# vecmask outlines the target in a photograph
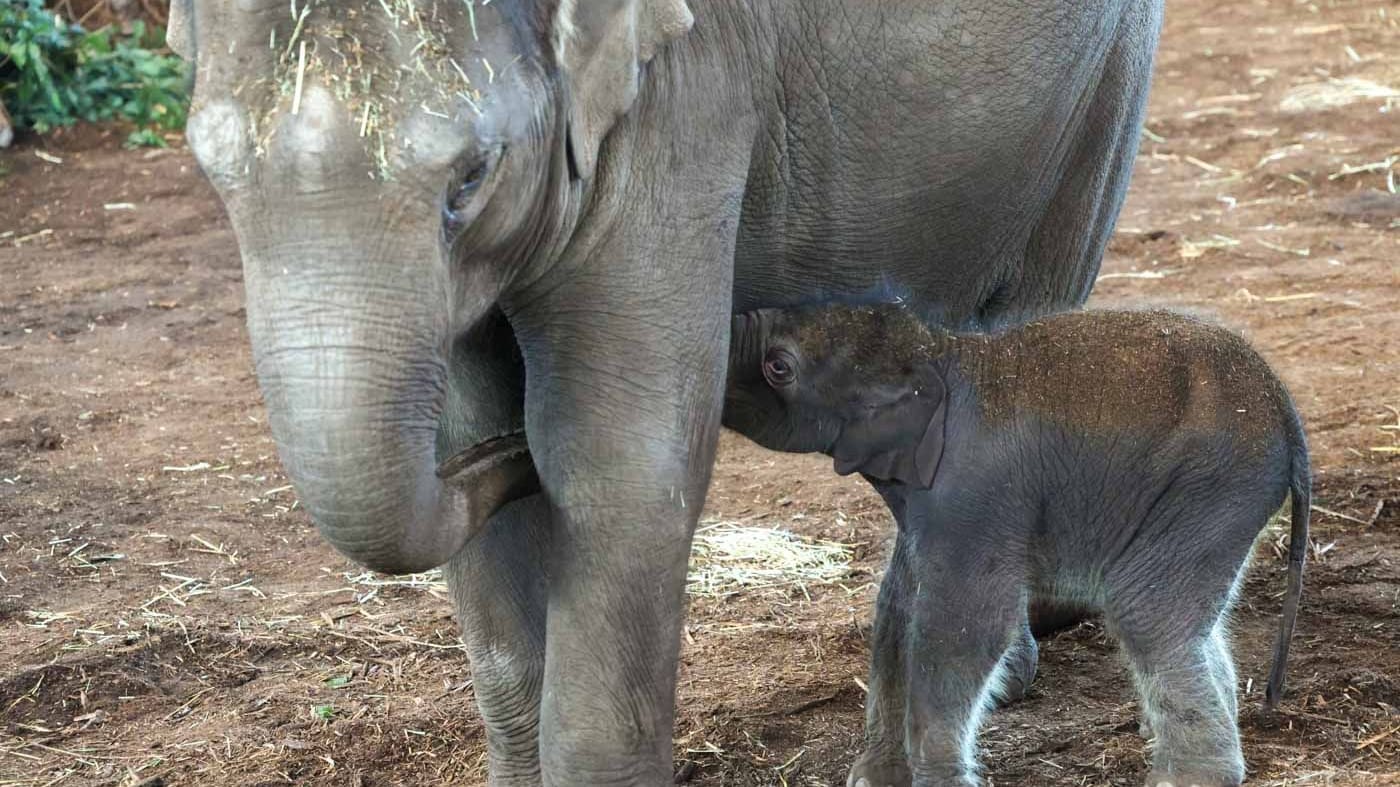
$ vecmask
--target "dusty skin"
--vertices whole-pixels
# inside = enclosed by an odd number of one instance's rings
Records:
[[[481,783],[484,744],[447,600],[420,586],[370,584],[320,540],[284,488],[249,363],[237,250],[217,204],[185,152],[122,151],[123,134],[81,131],[44,141],[45,162],[29,138],[0,156],[0,376],[0,738],[0,784],[10,785],[297,784]],[[1400,84],[1400,11],[1389,3],[1181,2],[1170,4],[1148,129],[1131,196],[1092,303],[1098,306],[1166,305],[1205,312],[1244,332],[1290,385],[1309,428],[1317,484],[1313,557],[1281,712],[1262,712],[1262,686],[1278,615],[1283,561],[1268,547],[1259,554],[1236,618],[1242,726],[1251,785],[1400,785],[1400,414],[1400,313],[1400,203],[1386,191],[1400,103],[1367,97],[1323,111],[1286,112],[1298,102],[1338,101]],[[859,545],[842,587],[692,601],[681,674],[675,756],[684,780],[699,785],[838,784],[861,747],[865,638],[889,526],[883,504],[856,481],[831,476],[829,459],[778,457],[726,435],[708,514]],[[1041,674],[1026,703],[989,717],[982,758],[995,785],[1137,785],[1146,764],[1130,689],[1101,631],[1091,623],[1043,644]]]

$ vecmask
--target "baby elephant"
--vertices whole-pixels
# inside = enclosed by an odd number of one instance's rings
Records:
[[[829,306],[750,312],[734,318],[725,423],[770,449],[831,454],[837,473],[861,472],[890,505],[899,527],[895,551],[879,594],[867,712],[867,749],[851,771],[850,785],[976,785],[975,738],[982,713],[1010,667],[1026,678],[1026,611],[1028,603],[1101,610],[1131,669],[1153,753],[1149,787],[1221,787],[1240,784],[1245,773],[1236,720],[1236,679],[1226,637],[1227,616],[1259,533],[1290,491],[1293,499],[1287,592],[1266,695],[1270,706],[1279,699],[1300,592],[1307,545],[1310,487],[1307,450],[1300,420],[1283,385],[1243,340],[1222,329],[1171,313],[1088,311],[1058,315],[995,335],[961,335],[930,328],[901,306]]]

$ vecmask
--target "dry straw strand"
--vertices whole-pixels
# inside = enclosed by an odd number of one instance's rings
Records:
[[[702,526],[695,535],[691,569],[687,584],[687,591],[696,596],[722,597],[748,590],[784,588],[791,587],[802,589],[815,584],[832,584],[849,574],[851,553],[849,546],[834,542],[806,539],[780,529],[760,527],[746,527],[735,522],[712,521]]]

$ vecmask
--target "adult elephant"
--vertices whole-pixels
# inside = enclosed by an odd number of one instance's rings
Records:
[[[279,453],[303,503],[329,542],[358,563],[392,573],[445,565],[470,655],[495,784],[669,783],[674,686],[689,542],[708,484],[719,424],[731,312],[897,282],[957,323],[1009,321],[1084,301],[1123,197],[1138,139],[1161,12],[1159,0],[937,0],[378,0],[174,0],[169,43],[198,64],[188,141],[225,202],[242,250],[253,351]],[[496,509],[522,492],[521,429],[543,491]]]

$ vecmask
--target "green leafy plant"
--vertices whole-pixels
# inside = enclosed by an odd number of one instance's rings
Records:
[[[160,31],[149,32],[141,22],[133,23],[130,35],[108,27],[89,32],[65,21],[43,7],[42,0],[0,0],[0,95],[16,127],[41,133],[81,121],[125,120],[138,127],[127,140],[132,145],[165,145],[159,131],[179,129],[184,125],[187,108],[187,81],[185,64],[178,58],[158,50],[164,45]]]

